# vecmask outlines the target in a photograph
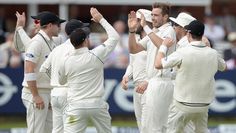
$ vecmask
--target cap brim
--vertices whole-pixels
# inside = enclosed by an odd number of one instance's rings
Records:
[[[31,16],[32,19],[39,19],[38,16]]]
[[[59,23],[63,23],[67,20],[60,19],[59,22]]]
[[[91,24],[88,23],[83,23],[83,27],[87,27]]]
[[[170,17],[169,19],[180,26],[183,27],[183,25],[178,22],[176,18]]]
[[[82,27],[84,28],[81,28],[86,34],[87,37],[90,33],[90,28],[86,27]]]

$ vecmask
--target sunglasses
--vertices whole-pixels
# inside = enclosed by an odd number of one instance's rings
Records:
[[[36,19],[34,19],[34,24],[39,24],[40,22],[40,20]]]
[[[182,27],[180,25],[174,22],[172,22],[172,26],[179,27],[179,26]]]

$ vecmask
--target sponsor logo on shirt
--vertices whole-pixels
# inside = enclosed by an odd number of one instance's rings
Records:
[[[26,53],[26,57],[30,58],[34,58],[34,55],[31,53]]]

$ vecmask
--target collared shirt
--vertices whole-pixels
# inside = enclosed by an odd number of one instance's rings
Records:
[[[214,97],[214,76],[217,71],[218,70],[222,71],[224,70],[226,66],[225,62],[219,55],[216,50],[212,49],[213,48],[208,47],[200,41],[190,42],[190,46],[179,49],[175,52],[170,55],[169,55],[167,59],[162,59],[162,64],[163,68],[168,68],[176,66],[178,67],[178,69],[175,83],[176,83],[174,91],[174,97],[178,102],[195,103],[211,103]]]
[[[140,44],[146,49],[147,53],[147,65],[146,63],[147,78],[150,79],[156,77],[171,78],[171,70],[170,68],[161,70],[156,69],[154,65],[155,61],[155,57],[158,49],[152,42],[148,36],[145,36],[140,42],[139,40],[139,44]],[[176,40],[176,37],[175,32],[173,28],[170,24],[171,23],[167,23],[158,28],[158,32],[155,34],[163,39],[167,37],[171,38],[175,40]],[[175,47],[175,45],[169,49],[167,55],[168,55],[174,51]]]
[[[66,85],[60,85],[58,79],[59,73],[58,75],[59,68],[64,62],[67,56],[69,56],[70,52],[74,50],[74,48],[71,43],[69,38],[66,42],[58,46],[50,53],[48,57],[41,66],[40,71],[41,72],[47,73],[49,74],[51,78],[50,83],[52,87],[57,88],[59,88],[55,90],[57,91],[52,90],[51,94],[52,96],[65,95],[67,94],[67,90],[65,89],[60,89],[63,88],[69,87]]]
[[[188,46],[190,46],[189,43],[187,36],[185,36],[181,38],[177,43],[177,49],[182,48]]]
[[[133,79],[134,84],[138,84],[136,83],[146,80],[147,77],[146,68],[147,52],[145,51],[141,51],[141,52],[134,54],[130,54],[130,59],[128,67],[127,67],[125,75],[129,77],[129,79]],[[138,35],[136,35],[136,39],[137,41],[140,40],[140,36]]]
[[[146,80],[146,64],[147,52],[145,51],[141,51],[141,52],[134,54],[130,54],[130,62],[128,67],[127,68],[125,75],[127,75],[129,78],[130,79],[132,78],[134,82],[135,85],[137,81],[138,82]]]
[[[29,47],[26,52],[25,56],[25,60],[28,61],[32,62],[36,64],[35,72],[37,76],[37,80],[36,78],[37,83],[37,87],[40,88],[51,88],[50,83],[50,75],[48,75],[45,73],[40,73],[39,70],[41,66],[48,56],[49,54],[55,46],[55,45],[53,42],[43,30],[40,30],[38,34],[33,37],[30,44],[29,43]],[[23,86],[28,87],[28,85],[26,81],[24,79],[23,84]]]

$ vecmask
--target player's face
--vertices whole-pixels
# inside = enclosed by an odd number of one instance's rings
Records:
[[[152,15],[151,13],[152,17],[152,21],[153,27],[158,28],[164,24],[164,16],[162,14],[162,9],[158,8],[153,8],[152,11]]]
[[[53,23],[52,25],[51,23],[51,28],[52,36],[58,36],[58,35],[60,31],[60,22],[59,24],[57,23]]]

